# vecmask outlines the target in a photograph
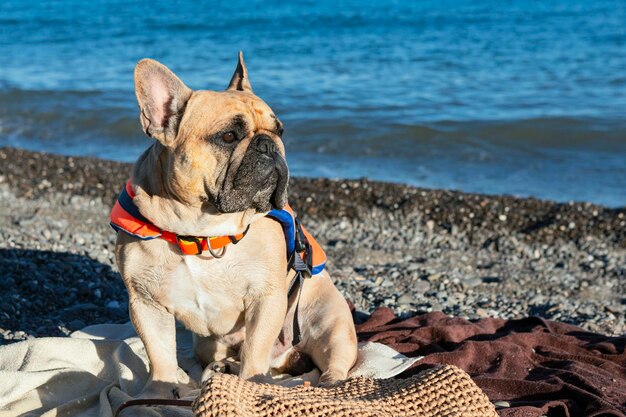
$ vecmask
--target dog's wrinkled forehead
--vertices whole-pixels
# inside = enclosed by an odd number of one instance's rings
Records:
[[[283,131],[283,125],[267,104],[258,97],[250,93],[238,91],[226,91],[220,92],[199,90],[193,93],[187,105],[180,128],[185,134],[197,136],[209,135],[218,132],[233,131],[238,138],[250,137],[261,132],[281,136]]]

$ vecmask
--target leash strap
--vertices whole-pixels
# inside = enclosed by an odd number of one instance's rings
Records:
[[[305,279],[302,271],[297,269],[298,259],[300,263],[304,264],[299,256],[294,251],[294,269],[297,271],[290,285],[288,296],[290,299],[292,295],[296,290],[298,293],[297,298],[294,310],[294,314],[292,326],[293,332],[293,336],[292,345],[297,345],[301,340],[301,332],[298,317],[299,306],[304,280]]]
[[[299,219],[295,216],[296,230],[295,236],[296,242],[295,249],[290,258],[288,269],[294,269],[296,273],[290,285],[288,295],[289,299],[295,291],[298,291],[296,303],[294,310],[294,314],[292,327],[293,331],[293,338],[292,345],[295,346],[301,341],[301,330],[298,317],[299,306],[304,280],[312,276],[312,250],[311,246],[302,230]],[[304,261],[299,253],[304,253]]]
[[[171,399],[135,399],[126,401],[119,406],[115,412],[114,416],[118,417],[122,410],[133,406],[137,406],[141,405],[146,406],[157,406],[159,405],[168,406],[191,407],[193,402],[194,401],[189,400]]]

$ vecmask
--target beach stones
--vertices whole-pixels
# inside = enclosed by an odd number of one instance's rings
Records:
[[[626,209],[611,210],[585,203],[557,204],[540,200],[466,194],[357,180],[343,181],[295,178],[290,184],[290,203],[300,214],[303,222],[327,250],[329,270],[338,288],[356,306],[355,321],[363,321],[376,306],[387,305],[404,318],[436,309],[459,317],[484,317],[517,318],[533,314],[578,324],[589,330],[616,335],[625,333],[624,313],[626,305]],[[115,234],[108,225],[109,208],[130,173],[130,165],[87,158],[71,158],[10,149],[0,149],[0,285],[3,295],[0,305],[1,340],[14,341],[33,336],[59,336],[90,324],[128,321],[127,294],[114,263]]]

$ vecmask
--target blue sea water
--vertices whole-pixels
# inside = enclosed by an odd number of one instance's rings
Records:
[[[56,1],[0,1],[0,145],[133,162],[150,141],[141,134],[133,88],[133,66],[140,58],[151,57],[165,63],[194,89],[223,89],[230,79],[239,49],[245,53],[253,88],[272,107],[285,124],[285,143],[293,176],[364,177],[434,188],[448,188],[492,194],[501,193],[552,199],[590,201],[610,206],[626,206],[626,2],[620,1],[345,1],[324,0],[293,3],[273,1],[184,2]]]

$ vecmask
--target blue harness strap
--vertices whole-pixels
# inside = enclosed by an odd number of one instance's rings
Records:
[[[281,224],[285,238],[287,249],[287,259],[292,254],[295,249],[295,222],[293,217],[287,210],[279,209],[275,209],[269,212],[267,216],[277,221]]]
[[[150,221],[141,214],[138,208],[134,203],[133,200],[128,193],[125,186],[118,197],[118,201],[124,210],[126,210],[128,213],[141,222],[146,223],[150,223]]]
[[[275,220],[281,224],[285,238],[287,253],[286,252],[287,259],[290,259],[296,249],[296,220],[292,214],[288,211],[283,209],[273,209],[266,216]],[[311,271],[312,275],[319,274],[324,270],[325,262],[314,264],[313,263]]]

